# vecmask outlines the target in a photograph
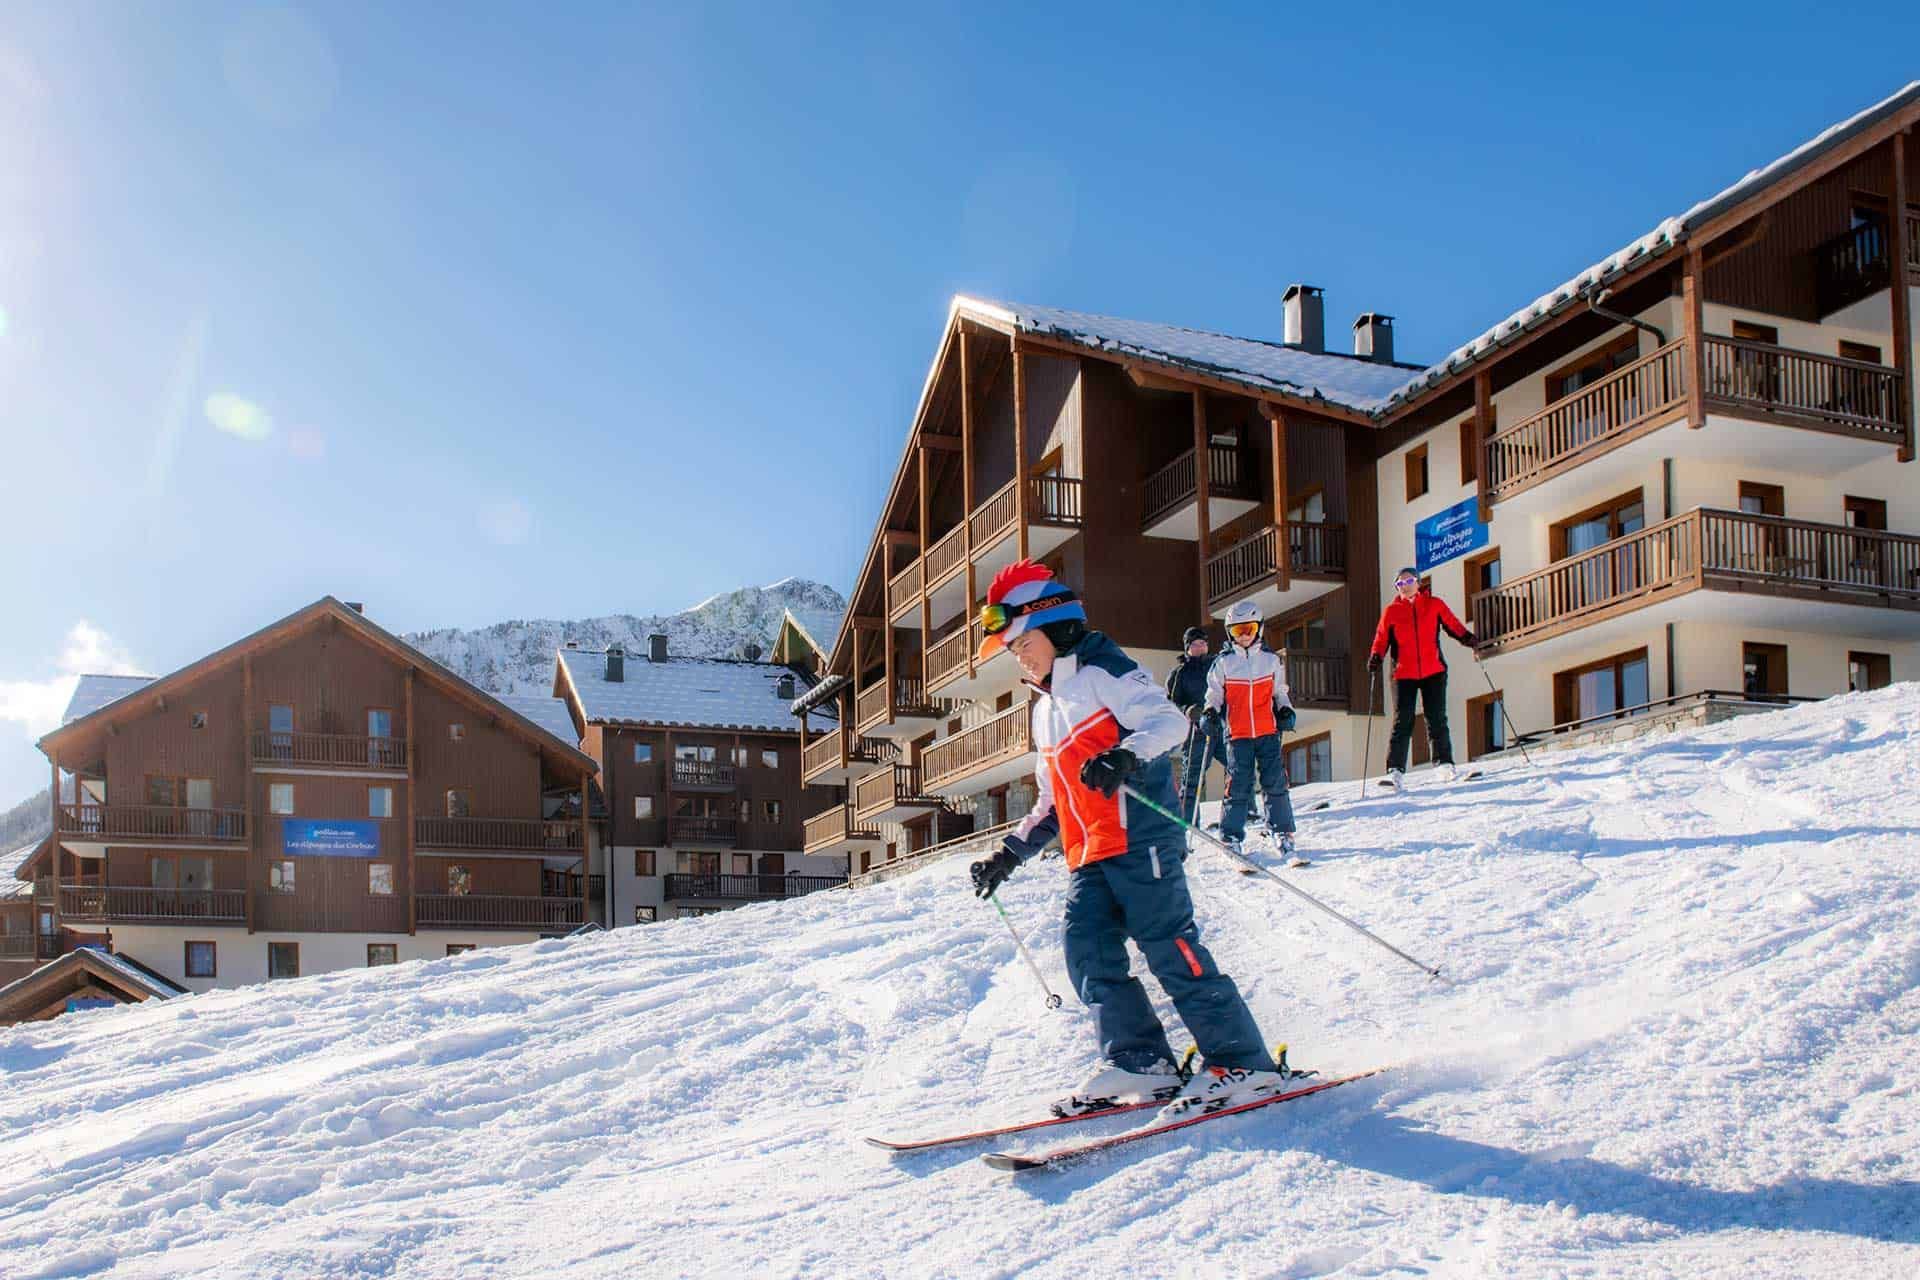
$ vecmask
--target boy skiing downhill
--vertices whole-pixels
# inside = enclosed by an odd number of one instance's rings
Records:
[[[1287,1077],[1274,1062],[1237,987],[1201,943],[1184,874],[1186,835],[1177,823],[1119,793],[1127,783],[1171,811],[1175,806],[1168,753],[1184,739],[1188,724],[1144,670],[1103,634],[1088,630],[1082,603],[1042,565],[1020,560],[995,576],[982,612],[982,661],[1008,648],[1039,697],[1031,709],[1037,795],[1035,806],[993,856],[970,866],[977,896],[989,898],[1016,868],[1058,836],[1071,875],[1065,906],[1064,944],[1069,977],[1077,994],[1095,1013],[1102,1064],[1081,1087],[1052,1106],[1062,1116],[1101,1110],[1124,1103],[1167,1100],[1166,1118],[1235,1104],[1284,1088]],[[1166,1033],[1140,982],[1130,973],[1126,939],[1132,938],[1196,1041],[1204,1066],[1183,1084]]]
[[[1438,637],[1442,628],[1456,641],[1471,648],[1475,636],[1419,578],[1413,567],[1403,567],[1395,577],[1395,597],[1383,609],[1367,664],[1370,673],[1378,673],[1389,650],[1394,654],[1395,718],[1388,752],[1386,785],[1402,790],[1411,742],[1416,698],[1423,704],[1433,761],[1450,782],[1459,776],[1453,758],[1446,703],[1447,667]]]
[[[1188,730],[1180,796],[1182,817],[1197,823],[1200,790],[1204,777],[1203,764],[1209,759],[1219,762],[1225,769],[1231,766],[1218,717],[1209,719],[1204,716],[1209,674],[1213,661],[1206,631],[1198,626],[1189,626],[1183,636],[1183,653],[1170,672],[1166,685],[1166,694],[1175,706],[1187,716],[1192,727]]]
[[[1244,837],[1256,771],[1267,801],[1266,816],[1269,831],[1278,834],[1281,854],[1291,857],[1295,852],[1295,821],[1279,738],[1298,721],[1290,702],[1283,661],[1262,642],[1263,615],[1253,601],[1242,601],[1229,608],[1227,619],[1229,643],[1209,669],[1205,713],[1217,729],[1224,711],[1231,753],[1230,776],[1221,829],[1222,837],[1238,850]]]

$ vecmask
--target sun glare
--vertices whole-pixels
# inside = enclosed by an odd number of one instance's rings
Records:
[[[273,428],[272,417],[262,407],[236,394],[228,392],[218,392],[209,396],[205,403],[205,413],[210,423],[217,429],[240,439],[252,442],[263,441],[271,435]]]

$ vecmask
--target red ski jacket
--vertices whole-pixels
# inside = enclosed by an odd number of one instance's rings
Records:
[[[1396,658],[1392,676],[1397,680],[1419,680],[1446,671],[1447,665],[1440,650],[1439,632],[1442,627],[1457,641],[1463,644],[1471,643],[1471,634],[1443,601],[1433,595],[1429,587],[1423,585],[1411,602],[1395,597],[1383,610],[1371,650],[1372,655],[1384,657],[1391,651]]]

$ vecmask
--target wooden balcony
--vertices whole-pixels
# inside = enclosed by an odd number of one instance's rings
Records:
[[[937,796],[926,793],[921,784],[921,769],[915,765],[893,764],[878,769],[858,781],[854,795],[855,817],[863,825],[902,821],[940,807],[943,801]]]
[[[64,842],[96,844],[174,844],[200,846],[245,845],[247,834],[247,816],[244,809],[198,809],[155,806],[86,804],[59,804],[57,812],[57,828]]]
[[[1885,218],[1873,218],[1824,241],[1811,251],[1818,314],[1823,318],[1891,286],[1891,235]],[[1920,270],[1920,215],[1907,215],[1907,247],[1909,272]]]
[[[904,568],[896,571],[888,581],[887,600],[889,617],[895,619],[903,618],[910,608],[918,604],[921,590],[921,564],[917,559]]]
[[[29,932],[0,934],[0,961],[30,961],[36,959],[38,948],[35,935]]]
[[[415,845],[422,850],[552,853],[579,852],[583,849],[583,829],[579,819],[524,819],[423,816],[416,819]]]
[[[737,787],[735,766],[729,763],[675,758],[670,766],[673,790],[693,792],[731,792]]]
[[[1349,654],[1342,652],[1282,648],[1279,655],[1284,664],[1291,702],[1297,710],[1323,710],[1345,712],[1350,708],[1351,671]]]
[[[60,915],[63,920],[86,922],[132,922],[141,921],[246,924],[245,891],[240,889],[219,890],[171,889],[67,883],[60,886]]]
[[[1710,334],[1704,341],[1704,397],[1710,409],[1892,445],[1903,444],[1906,435],[1901,415],[1903,397],[1897,372],[1891,367]]]
[[[1685,342],[1677,340],[1492,435],[1483,444],[1488,493],[1497,501],[1533,487],[1676,418],[1686,410]]]
[[[1194,540],[1198,539],[1196,453],[1190,449],[1148,477],[1144,485],[1142,531],[1145,536]],[[1209,521],[1215,527],[1220,527],[1257,505],[1241,451],[1235,444],[1210,444],[1208,454]]]
[[[1341,523],[1287,521],[1283,525],[1290,555],[1287,589],[1281,590],[1275,565],[1276,529],[1267,525],[1233,546],[1210,557],[1207,563],[1209,607],[1218,616],[1239,599],[1254,599],[1270,617],[1336,589],[1346,578],[1346,527]]]
[[[1017,482],[1010,481],[973,510],[966,522],[947,531],[934,542],[921,560],[895,571],[887,586],[887,613],[894,625],[917,630],[920,624],[919,606],[924,589],[930,625],[944,626],[967,607],[965,587],[966,542],[970,526],[977,581],[982,584],[1016,557]],[[1077,478],[1053,476],[1028,477],[1029,555],[1044,556],[1074,534],[1082,524],[1081,483]]]
[[[675,845],[712,845],[731,846],[738,840],[738,821],[731,817],[706,815],[675,815],[669,818],[670,840]]]
[[[987,721],[928,746],[922,757],[923,787],[930,793],[946,796],[970,795],[1030,772],[1030,708],[1024,700]]]
[[[250,734],[250,758],[254,764],[291,768],[404,773],[408,766],[406,741],[402,738],[266,731]]]
[[[894,680],[894,697],[889,708],[886,683],[880,681],[856,693],[856,730],[859,734],[893,738],[912,738],[928,731],[948,712],[946,700],[929,697],[920,678],[902,676]]]
[[[972,539],[977,550],[988,547],[1012,532],[1017,517],[1018,501],[1015,482],[1010,481],[979,505],[969,517],[972,528]]]
[[[797,897],[845,885],[846,876],[769,875],[709,875],[674,873],[666,876],[665,897],[667,901],[705,901],[736,902],[777,900]]]
[[[1920,611],[1920,537],[1712,509],[1697,509],[1474,595],[1470,607],[1481,653],[1509,651],[1561,635],[1658,602],[1697,591],[1749,592],[1833,604]]]
[[[851,804],[842,803],[836,805],[806,820],[803,826],[803,852],[807,854],[825,854],[844,853],[856,847],[878,848],[885,843],[877,829],[856,821]]]
[[[959,524],[935,541],[924,558],[926,571],[926,583],[929,590],[935,588],[965,564],[965,524]]]
[[[506,929],[539,932],[557,932],[572,929],[583,923],[580,897],[541,897],[497,895],[416,894],[415,899],[416,922],[419,928]]]
[[[883,752],[893,745],[861,737],[842,727],[825,732],[806,744],[802,754],[802,782],[807,785],[844,785],[853,777],[865,772],[881,759]]]

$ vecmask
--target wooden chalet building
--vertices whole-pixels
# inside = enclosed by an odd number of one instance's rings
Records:
[[[1365,661],[1386,579],[1415,558],[1415,526],[1465,512],[1486,527],[1486,542],[1431,569],[1433,587],[1473,624],[1496,692],[1460,661],[1450,688],[1457,759],[1504,748],[1504,721],[1558,736],[1713,693],[1748,699],[1824,696],[1920,675],[1920,492],[1914,458],[1912,287],[1920,271],[1919,84],[1912,85],[1605,258],[1431,368],[1395,360],[1391,316],[1360,314],[1350,355],[1326,350],[1322,291],[1298,284],[1285,292],[1280,339],[1262,340],[965,297],[956,297],[821,682],[794,710],[834,706],[839,724],[807,742],[804,778],[845,792],[808,819],[806,849],[850,856],[856,873],[1004,825],[1031,803],[1027,700],[1011,658],[976,664],[978,606],[994,572],[1021,555],[1044,560],[1083,597],[1093,623],[1163,675],[1184,627],[1252,597],[1267,611],[1269,644],[1284,653],[1300,722],[1286,754],[1296,784],[1381,770],[1386,733],[1375,732],[1376,759],[1359,760],[1370,693]]]
[[[54,832],[13,873],[31,886],[35,959],[44,963],[89,942],[129,958],[186,989],[194,991],[424,957],[569,932],[595,917],[586,870],[592,843],[583,812],[595,764],[575,746],[432,661],[364,617],[360,609],[328,597],[168,676],[82,678],[63,724],[39,742],[51,765]]]
[[[687,658],[669,655],[666,635],[653,635],[645,654],[567,647],[557,655],[553,693],[565,706],[584,750],[598,764],[606,801],[610,875],[607,886],[609,920],[620,925],[705,914],[750,903],[800,895],[845,883],[847,864],[843,854],[811,855],[801,849],[803,816],[825,793],[802,785],[800,742],[787,707],[814,682],[803,666],[748,659]],[[828,712],[816,712],[812,721],[822,730],[832,723]]]

